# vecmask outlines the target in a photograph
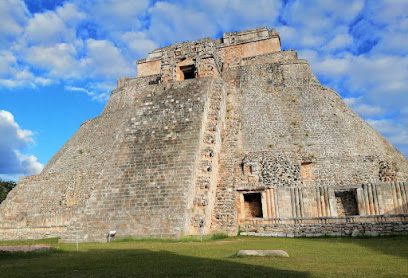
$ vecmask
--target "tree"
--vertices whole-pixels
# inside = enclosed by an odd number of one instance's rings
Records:
[[[16,183],[12,181],[4,181],[0,180],[0,203],[5,199],[7,195],[16,185]]]

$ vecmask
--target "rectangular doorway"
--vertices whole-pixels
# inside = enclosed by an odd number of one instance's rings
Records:
[[[348,216],[359,215],[356,195],[356,191],[357,190],[353,189],[349,190],[335,191],[336,205],[336,207],[338,216]]]
[[[243,194],[244,198],[244,202],[245,216],[246,219],[255,218],[261,218],[263,217],[262,204],[262,194],[260,193],[245,193],[247,194]]]

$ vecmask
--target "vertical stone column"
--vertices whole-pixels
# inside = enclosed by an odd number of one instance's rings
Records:
[[[363,186],[364,200],[366,211],[366,215],[370,215],[372,214],[371,205],[370,207],[369,197],[368,193],[367,184],[364,184]]]
[[[336,202],[334,190],[333,188],[328,188],[329,203],[330,207],[330,216],[338,217],[337,216]]]
[[[384,214],[385,212],[385,208],[386,206],[383,193],[383,188],[380,184],[376,184],[377,200],[378,204],[379,214]]]
[[[322,211],[320,199],[320,187],[315,187],[315,197],[317,209],[317,216],[319,217],[323,216]]]
[[[241,192],[239,195],[240,203],[240,220],[244,220],[245,218],[245,203],[244,196]]]
[[[264,193],[265,199],[265,207],[266,207],[264,211],[265,211],[264,218],[279,218],[278,207],[278,203],[277,192],[276,188],[268,188],[270,189],[266,189]]]
[[[326,185],[324,188],[324,200],[326,212],[326,216],[330,216],[330,208],[329,195],[329,191]]]
[[[276,218],[280,218],[279,206],[278,197],[278,190],[275,188],[273,188],[273,192],[274,206],[275,216]]]
[[[296,218],[296,204],[294,196],[294,188],[290,188],[290,194],[291,206],[292,218]]]
[[[320,203],[322,214],[321,216],[327,216],[326,204],[325,200],[324,187],[319,187],[320,201]]]
[[[261,202],[262,208],[263,218],[270,218],[270,216],[268,212],[267,204],[268,200],[266,196],[267,196],[267,191],[263,191],[261,194]]]
[[[381,192],[379,195],[379,186],[376,184],[364,184],[363,183],[361,195],[359,190],[357,190],[358,196],[358,200],[360,200],[360,196],[363,195],[361,199],[365,200],[364,201],[364,209],[365,207],[364,214],[359,213],[362,215],[378,215],[382,213],[383,212],[383,208],[382,203],[383,202]],[[360,207],[360,202],[359,205]]]
[[[270,189],[266,189],[265,191],[266,201],[266,213],[264,214],[264,218],[272,218],[272,209],[271,202]]]
[[[393,214],[399,213],[399,207],[397,195],[396,183],[394,182],[392,183],[391,184],[391,188],[393,200],[393,204],[394,208],[393,210]]]
[[[401,190],[400,185],[397,181],[395,184],[394,182],[396,197],[396,212],[399,213],[404,213],[403,208],[403,204]]]
[[[271,213],[271,217],[273,218],[277,218],[276,214],[275,197],[275,190],[276,189],[272,188],[270,190],[269,188],[270,201]]]
[[[380,214],[380,205],[378,195],[378,191],[377,184],[372,184],[371,187],[372,187],[373,197],[374,206],[375,210],[375,214],[378,215]]]
[[[373,196],[372,186],[371,184],[367,184],[368,197],[370,209],[370,214],[374,215],[375,213],[374,199]]]
[[[301,188],[297,187],[293,187],[291,188],[290,189],[291,204],[292,210],[292,217],[295,218],[299,218],[303,217],[304,213],[303,202],[303,196]]]
[[[357,199],[359,215],[363,215],[361,216],[367,215],[367,210],[365,204],[364,195],[364,191],[362,186],[361,188],[357,188]]]
[[[315,194],[318,217],[335,216],[337,216],[336,206],[335,203],[335,199],[334,190],[326,186],[320,186],[315,188]]]
[[[402,182],[399,182],[402,194],[402,209],[403,213],[408,213],[408,191],[407,184]]]
[[[299,187],[298,188],[299,195],[300,207],[300,211],[301,217],[304,217],[305,213],[304,204],[303,188]]]
[[[295,205],[296,215],[296,217],[300,217],[301,216],[300,203],[299,193],[298,188],[294,188]]]

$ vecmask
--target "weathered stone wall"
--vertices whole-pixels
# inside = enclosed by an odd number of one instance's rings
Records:
[[[96,240],[102,238],[108,230],[119,230],[121,235],[178,237],[183,234],[189,226],[191,205],[195,189],[194,184],[195,170],[197,166],[202,128],[202,122],[205,117],[205,108],[212,86],[212,79],[202,79],[173,84],[164,91],[162,85],[152,85],[157,88],[150,94],[143,94],[136,101],[135,108],[128,112],[127,123],[123,129],[125,133],[111,162],[105,169],[105,177],[89,198],[83,217],[79,218],[73,226],[78,227],[85,225],[83,233],[87,240]]]
[[[214,228],[234,233],[233,223],[238,223],[245,213],[240,195],[246,192],[263,192],[266,200],[270,188],[276,188],[276,202],[280,207],[274,211],[275,204],[267,203],[263,206],[277,217],[316,217],[337,216],[335,193],[335,189],[356,188],[365,183],[377,183],[381,181],[407,181],[408,165],[406,159],[366,123],[347,107],[337,93],[321,86],[312,73],[307,62],[300,60],[291,52],[279,52],[243,59],[241,63],[224,69],[222,76],[230,84],[236,88],[229,97],[231,105],[227,109],[227,115],[233,115],[233,119],[228,119],[224,137],[227,142],[223,145],[223,149],[227,154],[221,159],[225,173],[221,173],[213,222]],[[384,210],[392,211],[394,207],[389,200]],[[380,211],[367,213],[361,208],[362,215],[380,214]],[[308,187],[297,190],[300,187]]]
[[[3,238],[14,238],[25,226],[35,227],[64,226],[65,233],[59,234],[65,241],[71,241],[78,237],[84,240],[103,240],[108,230],[116,229],[123,235],[143,235],[174,237],[183,234],[189,226],[192,197],[195,191],[194,180],[203,122],[207,111],[205,109],[212,86],[213,80],[206,78],[165,85],[145,85],[143,92],[140,92],[140,80],[129,80],[114,92],[104,112],[101,116],[85,123],[49,164],[41,175],[21,183],[2,206],[2,216],[12,219],[21,218],[21,229],[8,230],[9,235],[3,234]],[[29,237],[41,237],[45,234],[28,234],[22,233]],[[27,202],[29,193],[33,203]],[[56,178],[46,178],[51,175]]]
[[[273,38],[265,40],[241,44],[231,45],[226,46],[220,49],[220,54],[224,63],[231,64],[239,62],[243,58],[251,57],[259,55],[268,54],[266,53],[276,52],[280,51],[280,43],[278,38]]]
[[[308,237],[331,236],[378,236],[401,235],[408,235],[408,219],[407,215],[393,215],[395,216],[351,217],[342,217],[318,219],[301,219],[293,221],[270,221],[271,222],[253,220],[246,221],[241,227],[241,235],[269,236],[276,237]]]
[[[139,61],[137,65],[137,72],[139,77],[149,76],[151,75],[160,74],[161,62],[161,60],[155,60],[151,61]]]

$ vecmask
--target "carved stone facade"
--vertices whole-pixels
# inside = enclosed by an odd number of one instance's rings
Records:
[[[155,50],[138,63],[138,77],[120,79],[101,115],[82,124],[78,131],[53,158],[40,175],[23,178],[0,206],[0,231],[2,239],[35,238],[58,236],[65,240],[103,241],[109,230],[117,230],[117,236],[177,237],[188,234],[207,234],[218,231],[247,234],[277,236],[364,235],[408,233],[408,161],[393,146],[348,108],[337,93],[322,86],[313,74],[307,62],[298,58],[295,51],[281,51],[277,31],[261,28],[247,31],[227,33],[220,39],[205,39],[177,44]]]

